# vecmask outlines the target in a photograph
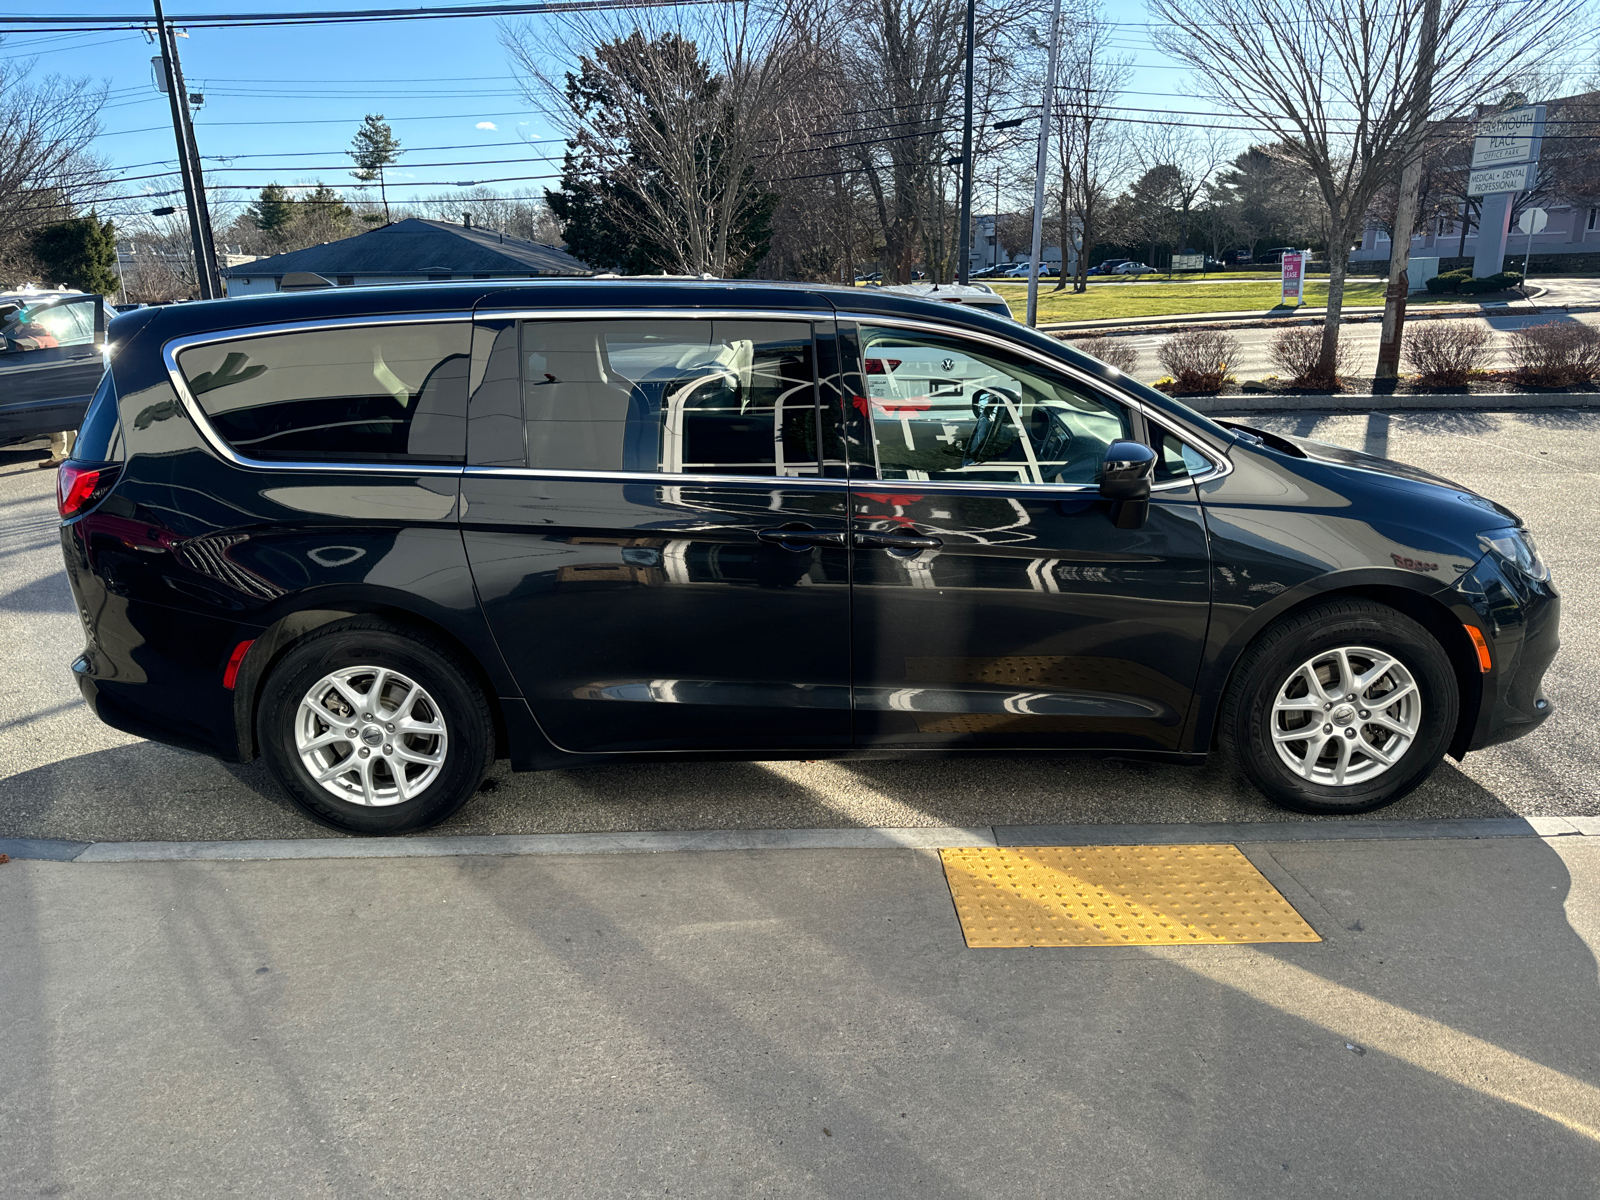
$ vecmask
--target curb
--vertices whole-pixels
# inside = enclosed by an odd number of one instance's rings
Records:
[[[1320,395],[1241,394],[1216,397],[1198,396],[1180,396],[1173,399],[1197,412],[1211,416],[1228,416],[1273,413],[1428,411],[1507,411],[1600,408],[1600,392],[1568,393],[1353,395]]]
[[[661,831],[596,834],[429,836],[378,839],[338,838],[181,842],[81,842],[41,839],[0,839],[0,850],[13,858],[75,863],[226,862],[305,860],[735,851],[935,849],[982,846],[1229,843],[1358,840],[1600,836],[1600,816],[1518,818],[1354,820],[1123,825],[1018,825],[965,828],[950,827]]]

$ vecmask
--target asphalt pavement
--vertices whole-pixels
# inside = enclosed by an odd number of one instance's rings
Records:
[[[0,1192],[8,1196],[1069,1197],[1593,1197],[1600,1174],[1600,1037],[1595,954],[1600,942],[1600,837],[1241,843],[1241,850],[1322,939],[1287,945],[967,949],[937,856],[912,850],[742,852],[219,863],[12,863],[0,867],[0,1020]]]
[[[482,835],[647,830],[846,828],[1293,820],[1221,768],[987,756],[983,758],[853,762],[659,763],[518,774],[498,765],[482,792],[437,833]],[[82,648],[82,634],[62,571],[50,472],[36,469],[43,450],[0,448],[0,658],[9,668],[0,689],[0,837],[111,841],[337,837],[292,810],[260,764],[232,766],[132,738],[100,725],[83,706],[66,665]],[[1523,514],[1538,537],[1564,597],[1561,652],[1545,681],[1556,714],[1530,737],[1444,764],[1428,783],[1377,819],[1600,815],[1600,749],[1593,718],[1600,709],[1600,541],[1590,507],[1600,463],[1600,414],[1551,410],[1516,413],[1305,415],[1258,419],[1264,426],[1353,446],[1416,464],[1482,491]]]

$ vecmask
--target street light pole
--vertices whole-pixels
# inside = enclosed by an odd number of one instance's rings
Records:
[[[1061,0],[1054,0],[1050,27],[1047,63],[1047,80],[1041,110],[1038,140],[1031,250],[1031,265],[1028,291],[1026,320],[1029,327],[1036,327],[1039,273],[1042,248],[1042,222],[1046,169],[1053,96],[1055,88],[1061,7]]]
[[[1415,101],[1412,120],[1412,135],[1408,140],[1408,154],[1400,179],[1394,228],[1392,232],[1390,268],[1375,376],[1379,379],[1398,379],[1405,318],[1409,292],[1409,267],[1410,247],[1419,198],[1425,130],[1431,95],[1440,12],[1440,0],[1426,0],[1414,84]]]
[[[974,61],[975,53],[975,0],[967,0],[965,33],[966,39],[965,88],[962,152],[961,200],[959,230],[960,254],[958,276],[958,284],[965,285],[970,282],[971,236],[973,164]]]

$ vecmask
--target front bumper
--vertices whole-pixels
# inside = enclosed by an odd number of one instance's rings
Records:
[[[1465,748],[1472,751],[1515,739],[1533,731],[1551,715],[1555,708],[1543,692],[1543,677],[1559,649],[1560,597],[1550,582],[1535,581],[1503,567],[1491,556],[1485,556],[1453,586],[1455,607],[1468,609],[1489,643],[1492,666],[1483,676],[1480,709]]]

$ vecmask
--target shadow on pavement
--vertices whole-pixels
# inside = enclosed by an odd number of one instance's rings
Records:
[[[752,763],[644,763],[518,774],[499,762],[478,795],[433,834],[464,834],[759,828],[950,826],[1321,820],[1276,808],[1219,762],[1198,769],[1129,761],[989,756],[978,758]],[[147,742],[136,742],[49,763],[0,780],[0,836],[84,840],[222,840],[343,836],[305,817],[288,801],[262,763],[229,764]],[[1360,818],[1516,817],[1517,810],[1446,762],[1420,789],[1397,804]],[[52,718],[6,735],[49,729]]]

